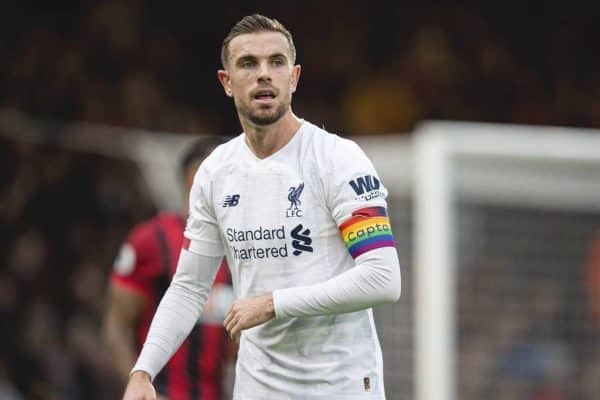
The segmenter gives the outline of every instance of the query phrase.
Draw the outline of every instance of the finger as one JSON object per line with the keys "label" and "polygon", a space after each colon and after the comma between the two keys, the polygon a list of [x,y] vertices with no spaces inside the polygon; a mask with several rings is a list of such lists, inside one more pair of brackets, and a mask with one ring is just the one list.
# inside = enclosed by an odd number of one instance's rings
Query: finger
{"label": "finger", "polygon": [[222,325],[226,327],[231,321],[234,316],[234,314],[232,308],[230,307],[226,314]]}
{"label": "finger", "polygon": [[235,341],[235,338],[239,336],[241,331],[241,326],[239,323],[234,323],[229,331],[230,337],[233,341]]}
{"label": "finger", "polygon": [[235,339],[234,327],[232,325],[227,331],[229,337],[233,342]]}
{"label": "finger", "polygon": [[227,332],[231,334],[232,331],[237,322],[237,318],[232,317],[225,325],[225,330],[226,328]]}

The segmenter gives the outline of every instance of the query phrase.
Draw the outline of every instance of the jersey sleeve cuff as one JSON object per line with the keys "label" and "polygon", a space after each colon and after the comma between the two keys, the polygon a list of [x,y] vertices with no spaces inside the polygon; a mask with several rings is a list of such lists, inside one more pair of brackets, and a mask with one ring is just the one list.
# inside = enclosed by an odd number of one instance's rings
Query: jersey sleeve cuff
{"label": "jersey sleeve cuff", "polygon": [[284,301],[285,296],[282,289],[278,290],[276,290],[272,292],[273,301],[274,313],[275,314],[274,319],[281,319],[286,318],[286,316],[284,312],[285,310],[284,304],[285,300]]}
{"label": "jersey sleeve cuff", "polygon": [[274,312],[275,314],[275,319],[283,319],[291,317],[290,311],[299,306],[298,302],[294,302],[297,292],[298,288],[288,288],[284,289],[279,289],[272,292]]}

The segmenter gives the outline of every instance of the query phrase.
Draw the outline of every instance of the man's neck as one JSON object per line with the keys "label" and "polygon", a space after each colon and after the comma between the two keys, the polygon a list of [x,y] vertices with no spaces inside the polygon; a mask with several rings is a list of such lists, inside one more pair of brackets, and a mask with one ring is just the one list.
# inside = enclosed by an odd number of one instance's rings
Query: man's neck
{"label": "man's neck", "polygon": [[292,138],[299,129],[301,125],[301,121],[290,111],[279,120],[273,124],[264,126],[259,126],[252,124],[247,121],[240,121],[246,135],[247,144],[251,150],[259,159],[263,159],[275,153],[286,145]]}

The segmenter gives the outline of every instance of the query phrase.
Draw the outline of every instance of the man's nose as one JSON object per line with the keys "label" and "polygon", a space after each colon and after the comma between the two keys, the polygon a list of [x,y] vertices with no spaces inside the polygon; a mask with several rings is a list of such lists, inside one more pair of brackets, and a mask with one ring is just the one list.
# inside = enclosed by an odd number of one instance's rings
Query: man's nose
{"label": "man's nose", "polygon": [[269,81],[271,80],[270,75],[270,70],[268,62],[261,62],[259,66],[259,71],[258,80],[261,81]]}

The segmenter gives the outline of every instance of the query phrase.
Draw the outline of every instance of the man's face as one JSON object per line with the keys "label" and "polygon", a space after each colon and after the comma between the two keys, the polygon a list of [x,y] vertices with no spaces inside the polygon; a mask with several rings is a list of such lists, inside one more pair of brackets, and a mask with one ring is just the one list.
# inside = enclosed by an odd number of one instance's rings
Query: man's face
{"label": "man's face", "polygon": [[245,34],[235,37],[229,44],[229,57],[227,69],[219,71],[219,78],[228,96],[233,97],[237,109],[240,116],[257,125],[269,125],[277,121],[289,110],[293,93],[295,92],[300,73],[300,66],[292,66],[291,53],[289,44],[285,36],[278,32],[258,32],[260,33]]}

